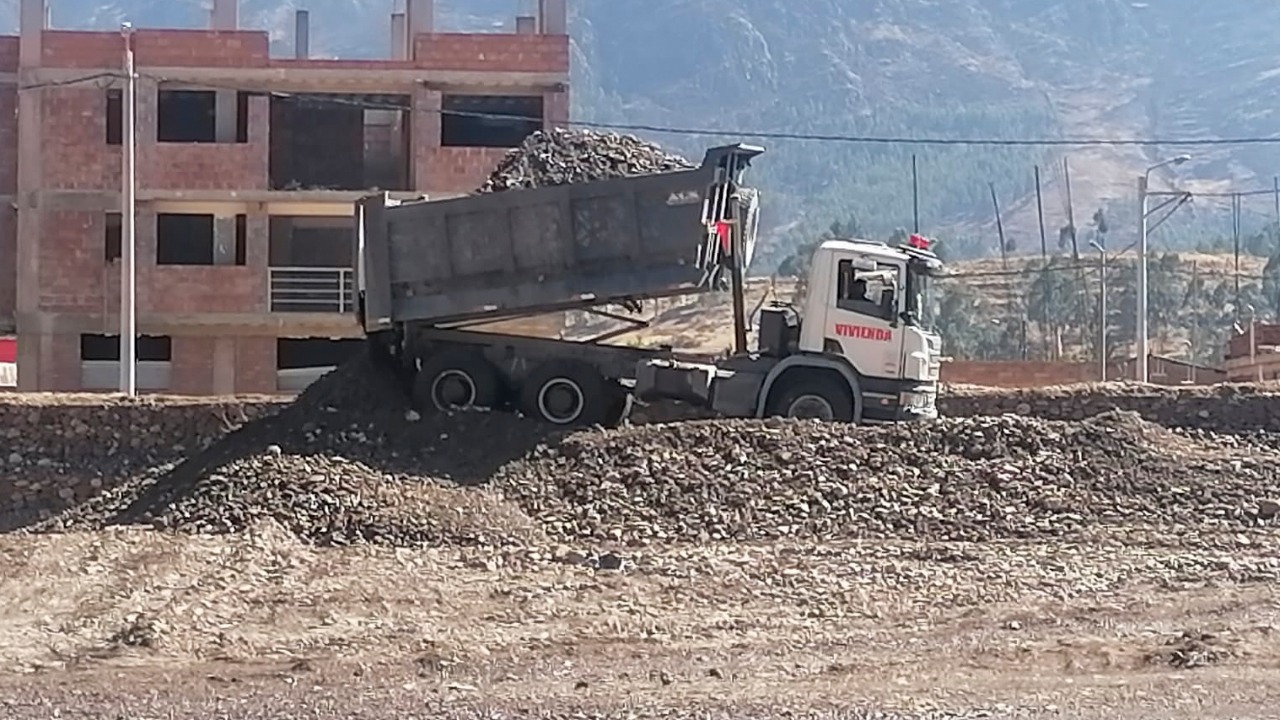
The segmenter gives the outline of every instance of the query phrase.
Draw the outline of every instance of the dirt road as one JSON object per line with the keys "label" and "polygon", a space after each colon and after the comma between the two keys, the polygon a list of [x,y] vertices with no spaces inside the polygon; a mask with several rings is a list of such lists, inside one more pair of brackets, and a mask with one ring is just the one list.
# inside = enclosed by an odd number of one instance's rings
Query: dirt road
{"label": "dirt road", "polygon": [[874,717],[856,709],[891,713],[882,717],[1265,718],[1280,714],[1280,650],[1274,638],[1280,619],[1280,534],[1273,531],[1188,535],[1150,530],[1110,530],[1066,543],[915,544],[909,543],[767,544],[661,548],[619,553],[621,568],[607,571],[574,564],[595,548],[412,551],[381,548],[316,549],[272,525],[244,535],[210,538],[127,530],[87,534],[0,537],[0,713],[7,718],[179,718],[784,717]]}

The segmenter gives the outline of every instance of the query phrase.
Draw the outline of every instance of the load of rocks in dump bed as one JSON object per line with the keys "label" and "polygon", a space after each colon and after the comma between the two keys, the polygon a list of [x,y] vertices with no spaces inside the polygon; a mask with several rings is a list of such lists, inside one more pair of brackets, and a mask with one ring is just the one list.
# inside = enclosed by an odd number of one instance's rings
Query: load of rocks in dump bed
{"label": "load of rocks in dump bed", "polygon": [[508,506],[499,506],[488,493],[457,488],[486,480],[502,462],[519,456],[545,438],[548,428],[499,413],[430,414],[420,417],[410,409],[401,386],[365,355],[322,377],[276,416],[252,422],[174,468],[138,476],[30,529],[38,532],[92,529],[115,523],[142,524],[191,532],[235,532],[264,519],[274,519],[306,540],[325,545],[365,542],[402,546],[433,544],[486,544],[524,541],[538,534]]}
{"label": "load of rocks in dump bed", "polygon": [[1076,424],[1008,416],[956,419],[921,425],[870,428],[797,421],[710,421],[579,434],[500,470],[493,483],[556,539],[639,542],[773,539],[781,537],[910,538],[968,541],[1059,536],[1095,527],[1122,524],[1244,527],[1272,522],[1280,511],[1280,473],[1274,457],[1234,454],[1147,424],[1135,415],[1114,413]]}
{"label": "load of rocks in dump bed", "polygon": [[689,169],[695,167],[689,161],[633,136],[584,130],[556,129],[531,133],[521,145],[508,152],[494,171],[477,192],[485,193],[553,186]]}

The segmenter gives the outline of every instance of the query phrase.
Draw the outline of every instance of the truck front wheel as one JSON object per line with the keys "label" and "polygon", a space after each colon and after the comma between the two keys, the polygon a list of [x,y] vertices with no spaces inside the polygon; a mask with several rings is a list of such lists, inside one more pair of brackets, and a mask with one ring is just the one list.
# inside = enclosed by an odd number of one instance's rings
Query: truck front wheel
{"label": "truck front wheel", "polygon": [[414,388],[414,399],[421,408],[447,411],[477,407],[493,407],[501,396],[501,382],[495,369],[482,357],[477,354],[448,352],[425,361],[417,375]]}
{"label": "truck front wheel", "polygon": [[563,426],[582,426],[608,423],[610,412],[613,408],[616,394],[605,379],[593,368],[583,364],[567,362],[552,362],[539,367],[526,380],[521,391],[520,406],[524,414],[552,424]]}
{"label": "truck front wheel", "polygon": [[853,398],[847,385],[842,378],[838,380],[820,375],[806,375],[785,379],[781,387],[772,391],[767,414],[792,418],[847,422],[855,422],[855,410]]}

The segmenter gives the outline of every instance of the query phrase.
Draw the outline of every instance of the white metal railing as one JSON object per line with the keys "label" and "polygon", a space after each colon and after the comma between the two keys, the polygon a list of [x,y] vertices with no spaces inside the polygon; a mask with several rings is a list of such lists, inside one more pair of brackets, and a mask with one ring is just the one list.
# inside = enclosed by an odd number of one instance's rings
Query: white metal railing
{"label": "white metal railing", "polygon": [[345,313],[353,312],[355,305],[354,270],[350,268],[332,267],[270,267],[269,272],[270,312]]}

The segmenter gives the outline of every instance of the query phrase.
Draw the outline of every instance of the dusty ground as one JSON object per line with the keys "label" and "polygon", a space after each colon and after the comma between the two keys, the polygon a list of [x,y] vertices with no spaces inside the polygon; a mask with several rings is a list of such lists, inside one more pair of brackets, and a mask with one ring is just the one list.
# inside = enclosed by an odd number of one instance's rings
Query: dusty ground
{"label": "dusty ground", "polygon": [[892,710],[909,717],[977,716],[1151,718],[1276,717],[1280,694],[1280,593],[1280,533],[1266,531],[1190,537],[1154,531],[1109,531],[1077,542],[1053,544],[922,545],[905,543],[796,544],[619,550],[626,561],[618,571],[595,570],[560,562],[582,548],[404,551],[369,548],[316,551],[269,525],[247,535],[219,538],[179,537],[140,531],[0,539],[0,716],[7,718],[329,718],[498,717],[497,711],[539,706],[565,718],[578,711],[614,717],[780,717],[783,707],[836,718],[835,707]]}

